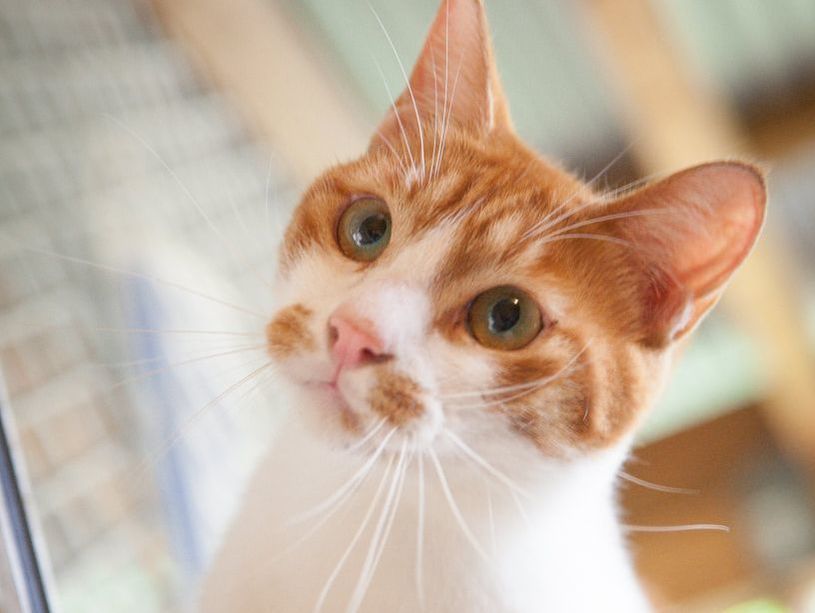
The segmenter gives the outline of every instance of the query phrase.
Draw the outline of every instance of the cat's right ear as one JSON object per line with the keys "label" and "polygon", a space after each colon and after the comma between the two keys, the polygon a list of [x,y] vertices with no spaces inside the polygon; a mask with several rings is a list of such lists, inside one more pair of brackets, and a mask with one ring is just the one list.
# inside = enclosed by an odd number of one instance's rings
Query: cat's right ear
{"label": "cat's right ear", "polygon": [[372,148],[385,145],[400,150],[406,140],[414,144],[421,130],[427,143],[433,143],[433,133],[438,137],[452,125],[482,135],[497,130],[512,129],[505,98],[499,80],[493,56],[485,9],[482,0],[442,0],[441,5],[410,78],[409,86],[392,105],[372,141]]}
{"label": "cat's right ear", "polygon": [[764,221],[766,198],[766,188],[763,174],[757,167],[737,162],[714,162],[687,169],[636,191],[610,205],[610,212],[620,218],[611,223],[617,238],[623,240],[634,267],[629,279],[636,287],[633,294],[641,312],[640,329],[647,344],[660,347],[686,336],[718,300],[727,282],[749,253],[756,241]]}

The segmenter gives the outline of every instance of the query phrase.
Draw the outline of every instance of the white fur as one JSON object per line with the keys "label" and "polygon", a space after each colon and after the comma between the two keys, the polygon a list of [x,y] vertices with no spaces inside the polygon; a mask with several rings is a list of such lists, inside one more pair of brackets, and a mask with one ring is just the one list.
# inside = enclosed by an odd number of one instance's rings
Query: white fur
{"label": "white fur", "polygon": [[[490,456],[471,435],[468,440],[492,465],[506,470],[515,464],[516,470],[508,473],[532,495],[513,497],[509,488],[448,449],[443,461],[453,494],[468,526],[490,558],[485,561],[463,535],[451,512],[429,460],[424,461],[427,499],[423,559],[424,609],[420,604],[416,580],[417,460],[412,462],[392,532],[361,611],[382,612],[529,613],[547,611],[644,611],[649,609],[633,574],[616,519],[612,483],[623,454],[620,449],[582,460],[559,464],[545,462],[534,449],[526,449],[516,458]],[[362,460],[318,441],[293,421],[281,432],[277,443],[261,465],[250,485],[241,511],[208,578],[201,603],[202,612],[311,612],[332,570],[357,529],[383,472],[381,463],[345,505],[309,539],[296,543],[322,516],[298,524],[290,521],[329,497],[362,465]],[[372,531],[367,530],[329,593],[324,612],[345,612],[362,566]],[[517,434],[486,428],[476,436],[492,439],[486,449],[517,448]],[[489,520],[487,496],[493,503],[493,525]]]}
{"label": "white fur", "polygon": [[[501,415],[473,406],[483,399],[472,393],[494,385],[496,368],[487,352],[450,343],[433,330],[427,287],[443,256],[444,227],[367,272],[337,273],[343,263],[340,256],[308,254],[291,272],[281,292],[282,305],[303,304],[313,313],[310,323],[318,348],[293,356],[279,365],[292,381],[291,416],[251,481],[240,511],[204,584],[199,606],[204,613],[311,612],[370,508],[372,518],[327,592],[322,612],[537,613],[543,611],[647,611],[648,605],[636,581],[616,517],[614,482],[629,445],[628,439],[601,453],[564,460],[549,459],[525,437],[514,432]],[[327,319],[339,306],[350,307],[372,322],[389,352],[397,356],[394,367],[421,383],[426,415],[398,431],[385,423],[360,450],[348,451],[357,442],[332,422],[329,396],[304,384],[325,379],[332,371],[325,340]],[[369,369],[343,370],[338,388],[369,431],[379,420],[364,401],[373,377]],[[396,508],[381,556],[359,609],[350,607],[377,525],[388,526],[387,508]],[[425,508],[422,559],[417,561],[418,542],[420,458],[424,477]],[[359,487],[343,491],[342,486],[368,462],[373,468]],[[382,481],[385,469],[405,465],[404,484],[393,478]],[[394,499],[370,507],[380,484]],[[434,456],[439,460],[453,505],[436,471]],[[330,514],[307,512],[337,498],[342,506],[323,505]],[[445,401],[457,393],[473,396],[463,403]],[[477,455],[475,460],[454,441],[460,440]],[[381,456],[371,464],[371,454],[381,447]]]}

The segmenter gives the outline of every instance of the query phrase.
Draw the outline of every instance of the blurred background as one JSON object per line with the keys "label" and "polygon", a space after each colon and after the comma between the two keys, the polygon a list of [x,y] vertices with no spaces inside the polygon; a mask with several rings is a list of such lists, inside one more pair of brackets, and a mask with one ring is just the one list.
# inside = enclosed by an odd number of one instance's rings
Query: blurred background
{"label": "blurred background", "polygon": [[[279,416],[260,336],[281,231],[301,189],[327,164],[357,156],[403,81],[387,39],[365,0],[0,0],[0,366],[3,410],[13,422],[39,547],[56,610],[70,613],[183,611],[249,471]],[[688,349],[660,406],[653,410],[620,488],[627,523],[644,527],[630,536],[637,566],[658,601],[677,611],[815,611],[815,3],[810,0],[487,0],[498,62],[520,134],[541,151],[607,190],[717,157],[744,157],[770,169],[770,214],[763,241]],[[437,7],[437,0],[370,0],[406,66],[413,63]],[[0,611],[16,611],[13,575],[0,563]],[[716,523],[730,531],[662,531],[654,527]]]}

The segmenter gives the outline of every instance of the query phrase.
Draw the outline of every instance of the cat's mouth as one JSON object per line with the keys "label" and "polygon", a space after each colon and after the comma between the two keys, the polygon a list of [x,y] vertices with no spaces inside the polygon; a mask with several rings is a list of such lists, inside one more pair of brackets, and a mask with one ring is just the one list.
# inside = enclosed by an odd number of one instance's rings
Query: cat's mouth
{"label": "cat's mouth", "polygon": [[425,412],[425,390],[411,377],[390,367],[382,367],[375,370],[371,379],[361,388],[357,388],[352,384],[342,384],[342,379],[336,376],[326,380],[312,380],[304,382],[304,386],[320,394],[325,400],[326,408],[339,414],[344,426],[356,430],[367,415],[397,427],[402,427],[413,421],[420,419]]}
{"label": "cat's mouth", "polygon": [[308,381],[304,383],[305,387],[315,390],[323,394],[329,399],[331,404],[336,406],[337,410],[342,413],[352,416],[356,416],[356,413],[349,403],[340,389],[336,378],[332,380],[320,380]]}
{"label": "cat's mouth", "polygon": [[343,430],[351,434],[358,434],[363,428],[363,421],[362,412],[353,406],[340,389],[337,381],[327,380],[311,380],[300,383],[303,387],[319,397],[318,405],[321,413],[332,420],[336,420]]}

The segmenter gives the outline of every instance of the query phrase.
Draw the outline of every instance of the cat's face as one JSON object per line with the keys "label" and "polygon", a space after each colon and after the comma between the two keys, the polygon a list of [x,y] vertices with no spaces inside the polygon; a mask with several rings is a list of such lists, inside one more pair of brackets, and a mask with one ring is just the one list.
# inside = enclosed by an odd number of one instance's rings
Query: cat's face
{"label": "cat's face", "polygon": [[[673,343],[688,333],[715,301],[723,284],[751,247],[763,220],[764,190],[760,175],[750,166],[722,163],[696,167],[611,202],[528,150],[513,133],[490,56],[483,9],[477,0],[450,0],[441,10],[411,80],[412,91],[402,94],[362,159],[330,170],[307,191],[286,233],[281,262],[281,305],[267,327],[270,354],[303,394],[302,409],[317,427],[352,441],[373,432],[396,441],[407,436],[429,445],[451,431],[455,437],[475,432],[508,434],[519,446],[532,446],[546,456],[564,457],[615,444],[629,433],[660,387]],[[454,60],[442,60],[452,47],[459,50]]]}

